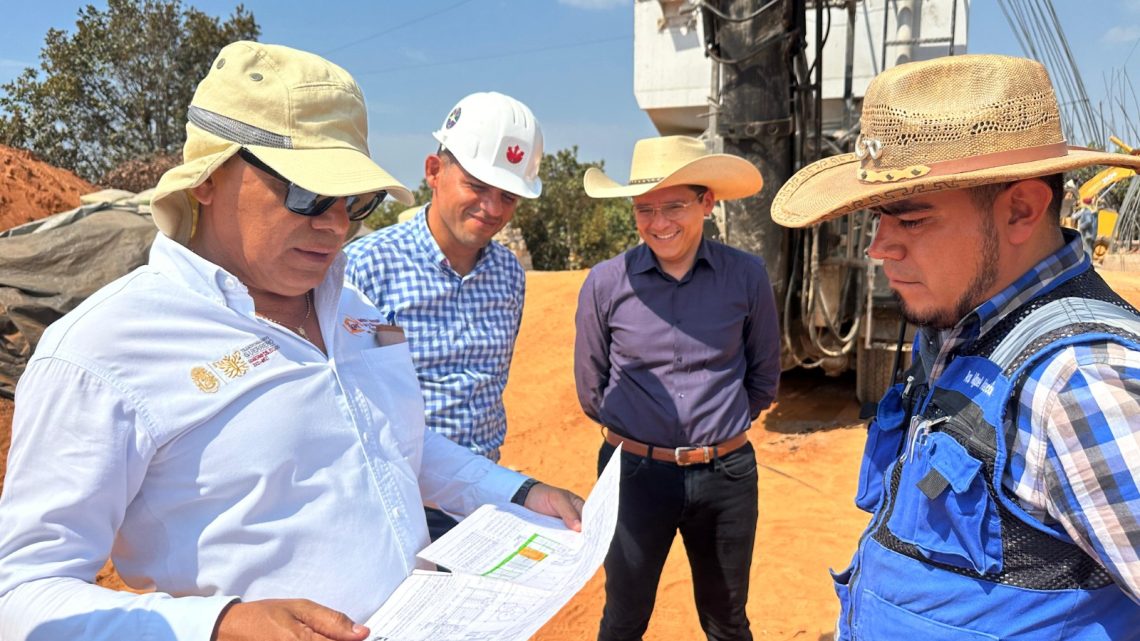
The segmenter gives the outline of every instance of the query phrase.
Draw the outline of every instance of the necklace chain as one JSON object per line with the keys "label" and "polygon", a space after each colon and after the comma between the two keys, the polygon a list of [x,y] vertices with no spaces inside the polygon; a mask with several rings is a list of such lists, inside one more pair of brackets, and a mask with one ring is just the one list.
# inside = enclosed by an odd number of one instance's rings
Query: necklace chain
{"label": "necklace chain", "polygon": [[308,290],[305,295],[306,305],[306,312],[300,324],[294,328],[286,324],[259,312],[255,312],[255,315],[285,328],[289,329],[308,341],[309,338],[304,326],[310,318],[312,311],[312,290]]}

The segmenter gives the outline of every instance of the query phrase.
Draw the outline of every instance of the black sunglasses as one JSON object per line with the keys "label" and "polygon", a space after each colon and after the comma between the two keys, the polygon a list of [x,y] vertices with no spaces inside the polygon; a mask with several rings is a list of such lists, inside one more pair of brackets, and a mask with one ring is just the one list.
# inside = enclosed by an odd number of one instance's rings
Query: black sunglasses
{"label": "black sunglasses", "polygon": [[[259,159],[254,154],[243,147],[238,152],[243,161],[286,185],[285,207],[296,214],[313,217],[318,216],[330,208],[339,197],[323,196],[302,188],[278,173]],[[369,216],[384,199],[388,193],[384,189],[371,194],[355,195],[344,197],[349,221],[360,221]]]}

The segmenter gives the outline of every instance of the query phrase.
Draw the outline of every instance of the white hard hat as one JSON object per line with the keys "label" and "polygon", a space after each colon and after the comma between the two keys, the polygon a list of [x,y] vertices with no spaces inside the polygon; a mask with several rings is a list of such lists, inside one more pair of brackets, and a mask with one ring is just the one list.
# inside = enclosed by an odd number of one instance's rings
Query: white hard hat
{"label": "white hard hat", "polygon": [[530,109],[518,100],[496,92],[479,92],[464,97],[449,113],[440,129],[433,133],[436,140],[456,158],[462,168],[477,179],[501,190],[526,198],[538,198],[542,186],[538,174],[543,148],[542,132]]}

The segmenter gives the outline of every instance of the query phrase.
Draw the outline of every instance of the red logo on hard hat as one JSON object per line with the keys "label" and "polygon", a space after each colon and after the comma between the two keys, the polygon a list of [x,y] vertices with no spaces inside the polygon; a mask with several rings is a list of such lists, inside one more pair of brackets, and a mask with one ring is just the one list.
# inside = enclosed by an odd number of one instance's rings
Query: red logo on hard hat
{"label": "red logo on hard hat", "polygon": [[513,164],[517,164],[523,160],[525,154],[518,145],[516,145],[511,147],[507,148],[506,157],[509,162]]}

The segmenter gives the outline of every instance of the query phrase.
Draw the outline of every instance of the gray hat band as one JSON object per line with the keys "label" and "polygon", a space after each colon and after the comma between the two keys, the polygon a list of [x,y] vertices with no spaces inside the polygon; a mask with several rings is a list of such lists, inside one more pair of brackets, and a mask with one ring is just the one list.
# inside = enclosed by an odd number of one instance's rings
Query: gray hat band
{"label": "gray hat band", "polygon": [[291,137],[279,135],[222,115],[191,105],[188,109],[188,121],[209,133],[242,145],[253,145],[276,148],[287,149],[293,149]]}

